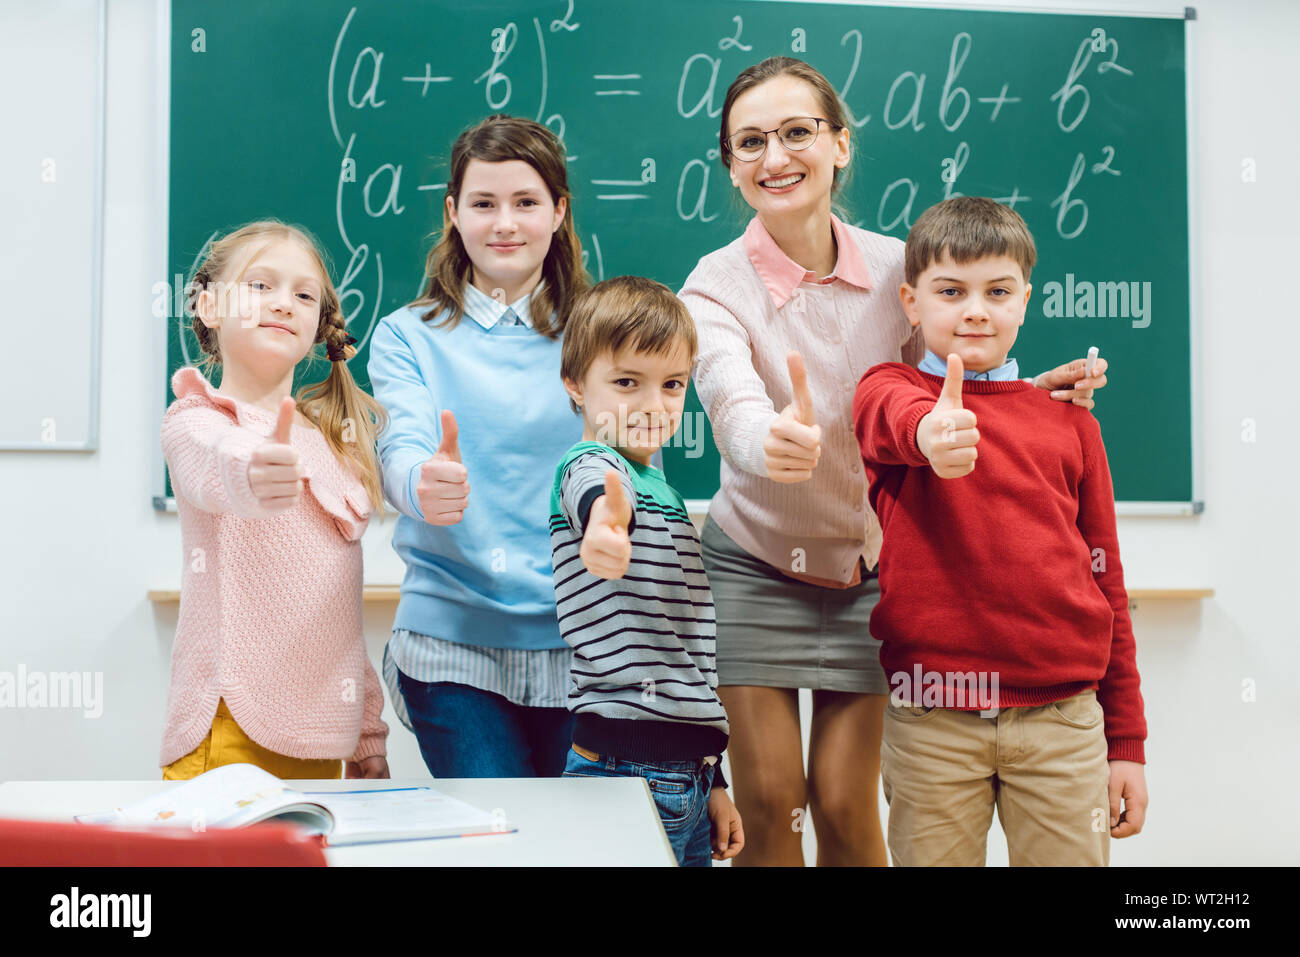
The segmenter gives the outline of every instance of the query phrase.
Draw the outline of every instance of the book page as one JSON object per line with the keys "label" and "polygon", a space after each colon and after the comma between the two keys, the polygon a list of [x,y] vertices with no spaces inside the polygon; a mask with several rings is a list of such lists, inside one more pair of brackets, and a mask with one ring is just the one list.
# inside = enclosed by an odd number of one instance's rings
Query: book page
{"label": "book page", "polygon": [[356,791],[304,792],[302,797],[324,804],[334,816],[335,824],[328,836],[329,844],[359,843],[373,841],[401,840],[509,832],[514,829],[500,812],[490,813],[429,788],[415,788]]}
{"label": "book page", "polygon": [[[201,830],[211,827],[237,827],[259,821],[291,806],[302,811],[303,797],[271,774],[250,764],[231,764],[214,769],[181,784],[135,803],[101,814],[80,815],[75,818],[82,823],[104,824],[181,826]],[[320,819],[318,831],[328,828],[328,814],[322,809],[305,809]]]}

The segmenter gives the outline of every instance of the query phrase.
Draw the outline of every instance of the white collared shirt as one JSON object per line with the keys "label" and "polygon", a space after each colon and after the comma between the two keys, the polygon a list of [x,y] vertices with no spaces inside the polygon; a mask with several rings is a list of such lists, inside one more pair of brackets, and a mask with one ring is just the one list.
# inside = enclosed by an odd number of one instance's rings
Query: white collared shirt
{"label": "white collared shirt", "polygon": [[465,312],[486,330],[490,329],[499,322],[504,322],[508,325],[519,325],[532,328],[529,308],[532,291],[509,305],[484,293],[471,283],[466,283],[464,295]]}

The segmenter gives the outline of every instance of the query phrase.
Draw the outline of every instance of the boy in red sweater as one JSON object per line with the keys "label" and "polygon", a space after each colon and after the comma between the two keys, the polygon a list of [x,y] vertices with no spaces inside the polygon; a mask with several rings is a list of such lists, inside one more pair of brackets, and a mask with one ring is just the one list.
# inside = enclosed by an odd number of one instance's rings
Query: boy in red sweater
{"label": "boy in red sweater", "polygon": [[895,865],[983,865],[994,806],[1006,833],[1011,865],[1107,865],[1110,841],[1140,832],[1148,803],[1143,768],[1146,727],[1118,546],[1112,484],[1098,423],[1086,409],[1055,401],[1020,376],[1009,352],[1024,321],[1036,248],[1021,216],[987,198],[957,197],[933,206],[918,219],[907,238],[902,304],[911,324],[920,326],[928,351],[918,370],[897,362],[875,365],[859,382],[853,406],[855,429],[870,484],[869,497],[885,533],[880,562],[881,598],[870,620],[893,689],[883,722],[882,777],[889,808],[888,841]]}

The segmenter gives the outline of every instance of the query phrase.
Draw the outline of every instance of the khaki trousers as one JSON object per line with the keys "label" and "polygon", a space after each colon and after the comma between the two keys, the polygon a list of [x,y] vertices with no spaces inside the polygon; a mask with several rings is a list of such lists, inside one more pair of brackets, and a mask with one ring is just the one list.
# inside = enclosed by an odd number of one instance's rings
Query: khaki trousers
{"label": "khaki trousers", "polygon": [[1090,690],[1045,706],[1004,708],[991,718],[975,712],[887,704],[882,737],[882,781],[889,807],[888,844],[895,866],[984,866],[988,833],[995,804],[1007,841],[1011,866],[1109,865],[1109,770],[1102,712],[1094,691]]}

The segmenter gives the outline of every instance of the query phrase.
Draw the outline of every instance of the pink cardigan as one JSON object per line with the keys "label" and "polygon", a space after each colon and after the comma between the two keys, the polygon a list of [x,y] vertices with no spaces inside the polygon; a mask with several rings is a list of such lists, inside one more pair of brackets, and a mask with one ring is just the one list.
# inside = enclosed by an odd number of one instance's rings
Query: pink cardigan
{"label": "pink cardigan", "polygon": [[[782,251],[755,216],[742,237],[702,258],[679,294],[695,320],[700,345],[693,380],[722,458],[720,490],[711,501],[710,516],[740,547],[783,572],[845,585],[853,579],[859,554],[873,568],[882,542],[881,529],[866,497],[866,482],[850,410],[859,378],[876,363],[902,361],[915,366],[924,353],[923,340],[907,321],[897,292],[903,280],[903,241],[844,224],[832,216],[839,257],[831,279],[819,283]],[[798,350],[804,360],[817,423],[822,426],[821,458],[811,480],[783,485],[766,477],[763,446],[771,422],[792,399],[786,356]]]}
{"label": "pink cardigan", "polygon": [[272,432],[277,414],[218,393],[196,368],[186,367],[175,372],[171,386],[178,397],[163,416],[161,441],[177,502],[182,532],[183,570],[179,621],[174,643],[160,766],[165,766],[194,750],[207,735],[222,697],[239,725],[258,745],[294,758],[358,760],[386,753],[387,726],[381,719],[383,694],[366,652],[362,623],[362,536],[371,511],[363,485],[332,453],[320,432],[295,422],[290,435],[306,474],[301,501],[289,511],[267,515],[252,495],[246,471],[251,454]]}

